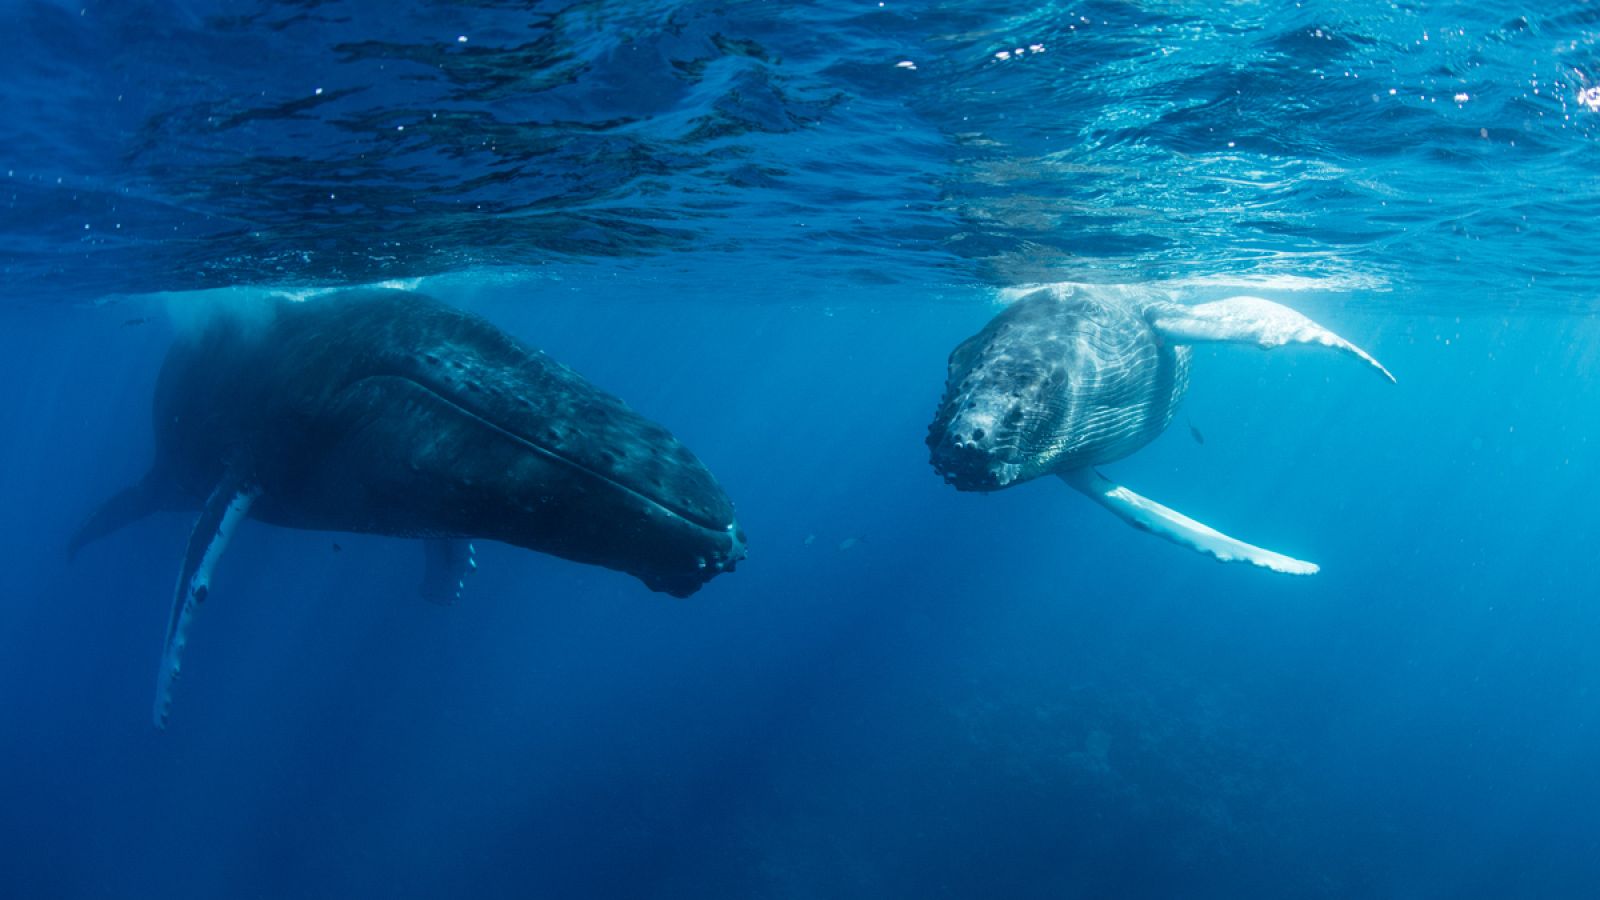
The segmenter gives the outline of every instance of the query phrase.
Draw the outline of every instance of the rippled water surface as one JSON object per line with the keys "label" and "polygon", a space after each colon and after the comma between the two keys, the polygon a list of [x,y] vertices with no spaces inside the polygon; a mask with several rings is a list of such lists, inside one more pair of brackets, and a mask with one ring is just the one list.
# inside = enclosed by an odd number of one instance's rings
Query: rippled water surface
{"label": "rippled water surface", "polygon": [[3,56],[6,279],[15,294],[44,299],[259,282],[341,282],[560,260],[653,268],[708,254],[736,270],[777,263],[821,277],[955,283],[1203,277],[1307,278],[1386,291],[1389,306],[1435,305],[1433,295],[1491,308],[1586,309],[1597,263],[1581,226],[1600,192],[1600,58],[1595,10],[1582,2],[1519,10],[1450,3],[839,4],[716,3],[10,3]]}

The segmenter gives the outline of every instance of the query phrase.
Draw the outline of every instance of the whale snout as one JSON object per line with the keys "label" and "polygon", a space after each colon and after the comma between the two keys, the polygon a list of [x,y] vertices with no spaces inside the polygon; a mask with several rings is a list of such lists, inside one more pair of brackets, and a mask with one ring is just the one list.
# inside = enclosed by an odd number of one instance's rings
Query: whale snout
{"label": "whale snout", "polygon": [[729,532],[732,539],[732,544],[729,551],[725,555],[725,567],[722,571],[731,571],[738,562],[746,559],[748,555],[746,535],[742,527],[736,521],[729,527]]}
{"label": "whale snout", "polygon": [[696,568],[705,573],[706,581],[718,574],[734,571],[738,563],[746,559],[748,554],[745,531],[735,520],[727,528],[712,551],[696,559]]}
{"label": "whale snout", "polygon": [[946,483],[961,491],[996,491],[1015,483],[1018,468],[994,450],[980,446],[973,440],[933,443],[930,461],[934,469]]}
{"label": "whale snout", "polygon": [[705,584],[720,574],[732,572],[748,555],[745,532],[736,520],[721,534],[708,542],[701,552],[695,556],[693,570],[670,572],[641,573],[637,576],[651,589],[681,598],[694,594]]}
{"label": "whale snout", "polygon": [[988,409],[958,406],[953,414],[941,413],[930,426],[926,442],[930,450],[930,463],[947,483],[962,491],[995,491],[1016,482],[1021,467],[1015,462],[1016,448],[1007,438],[1006,416],[997,416]]}

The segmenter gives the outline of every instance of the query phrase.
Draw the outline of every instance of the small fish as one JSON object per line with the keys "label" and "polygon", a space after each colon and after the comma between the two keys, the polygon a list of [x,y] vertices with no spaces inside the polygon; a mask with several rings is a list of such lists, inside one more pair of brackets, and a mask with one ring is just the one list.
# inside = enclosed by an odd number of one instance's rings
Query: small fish
{"label": "small fish", "polygon": [[816,534],[808,534],[803,542],[805,546],[812,546],[815,542],[816,538]]}
{"label": "small fish", "polygon": [[858,546],[860,542],[860,538],[851,536],[846,538],[839,543],[838,548],[839,551],[848,551]]}
{"label": "small fish", "polygon": [[331,548],[333,552],[337,553],[342,551],[342,546],[338,543],[332,543]]}
{"label": "small fish", "polygon": [[1190,434],[1196,443],[1201,445],[1205,445],[1205,438],[1201,432],[1192,422],[1192,420],[1188,420],[1188,426]]}
{"label": "small fish", "polygon": [[123,327],[142,325],[148,323],[149,319],[144,317],[128,318],[122,323]]}

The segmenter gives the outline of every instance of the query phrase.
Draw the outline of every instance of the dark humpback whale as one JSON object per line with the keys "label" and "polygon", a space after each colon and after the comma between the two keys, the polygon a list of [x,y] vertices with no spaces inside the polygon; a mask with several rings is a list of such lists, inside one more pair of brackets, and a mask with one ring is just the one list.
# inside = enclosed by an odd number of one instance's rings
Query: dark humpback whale
{"label": "dark humpback whale", "polygon": [[272,301],[255,315],[219,313],[204,327],[179,337],[165,358],[153,399],[157,459],[143,480],[108,500],[70,540],[70,552],[159,508],[201,508],[180,569],[158,681],[156,722],[164,725],[190,619],[208,592],[212,570],[235,528],[245,518],[291,528],[367,533],[427,540],[425,596],[448,603],[473,563],[468,539],[488,539],[632,574],[653,590],[686,597],[745,557],[744,538],[727,495],[704,465],[669,432],[538,350],[527,348],[485,320],[415,293],[391,290],[346,291],[305,302]]}
{"label": "dark humpback whale", "polygon": [[934,469],[960,491],[994,491],[1053,473],[1132,525],[1225,561],[1242,561],[1289,574],[1314,574],[1318,566],[1239,541],[1106,479],[1094,467],[1126,457],[1151,442],[1168,427],[1188,387],[1191,342],[1214,341],[1249,343],[1266,349],[1297,342],[1329,346],[1367,362],[1391,382],[1395,379],[1373,357],[1302,315],[1268,300],[1244,296],[1190,306],[1172,302],[1153,289],[1062,284],[1037,289],[1020,298],[950,354],[945,392],[926,439]]}

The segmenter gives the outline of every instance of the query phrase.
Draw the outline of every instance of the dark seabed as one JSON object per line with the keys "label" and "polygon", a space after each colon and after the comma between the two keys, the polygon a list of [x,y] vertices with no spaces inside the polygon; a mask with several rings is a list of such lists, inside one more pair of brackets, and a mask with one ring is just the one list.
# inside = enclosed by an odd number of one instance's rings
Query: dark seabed
{"label": "dark seabed", "polygon": [[[1592,559],[1600,525],[1600,10],[1578,1],[1490,12],[1463,3],[1141,4],[107,2],[0,2],[0,542],[0,896],[23,898],[537,897],[1584,898],[1600,880],[1600,607]],[[197,620],[169,729],[150,725],[156,661],[192,513],[160,513],[66,558],[66,540],[100,500],[142,475],[154,452],[149,397],[178,326],[208,305],[378,281],[415,288],[485,316],[666,425],[702,458],[736,502],[752,555],[690,599],[675,601],[617,573],[485,542],[462,602],[448,609],[418,599],[423,553],[410,541],[243,524]],[[1399,379],[1392,387],[1325,350],[1199,346],[1189,396],[1168,433],[1106,473],[1220,529],[1323,565],[1300,580],[1209,560],[1129,528],[1052,479],[984,496],[941,485],[922,444],[953,347],[996,314],[1014,286],[1051,281],[1156,283],[1196,299],[1261,294],[1307,313],[1374,353]]]}

